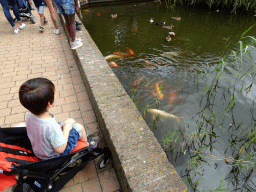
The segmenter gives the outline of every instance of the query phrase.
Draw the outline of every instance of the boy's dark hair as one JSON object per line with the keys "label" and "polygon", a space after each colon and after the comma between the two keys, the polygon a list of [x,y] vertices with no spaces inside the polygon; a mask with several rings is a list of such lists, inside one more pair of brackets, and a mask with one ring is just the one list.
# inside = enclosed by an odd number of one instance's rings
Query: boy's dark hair
{"label": "boy's dark hair", "polygon": [[47,111],[48,103],[53,104],[54,100],[55,87],[53,83],[49,80],[45,78],[35,78],[29,80],[22,84],[19,90],[19,95],[20,103],[27,109],[32,113],[36,115],[39,115]]}

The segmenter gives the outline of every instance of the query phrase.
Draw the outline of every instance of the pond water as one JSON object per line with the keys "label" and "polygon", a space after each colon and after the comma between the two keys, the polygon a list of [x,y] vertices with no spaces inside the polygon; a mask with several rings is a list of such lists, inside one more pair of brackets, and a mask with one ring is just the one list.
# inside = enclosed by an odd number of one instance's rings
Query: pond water
{"label": "pond water", "polygon": [[[249,46],[245,49],[250,53],[251,57],[244,55],[241,61],[236,62],[228,59],[229,66],[224,69],[220,79],[209,87],[216,76],[216,68],[224,57],[233,51],[237,53],[240,49],[238,42],[241,36],[255,21],[253,15],[233,15],[221,11],[202,9],[194,9],[190,7],[177,7],[173,10],[167,11],[164,3],[160,5],[153,2],[94,7],[82,10],[82,20],[89,33],[104,56],[115,55],[115,62],[118,67],[112,68],[121,83],[134,102],[161,145],[166,152],[169,160],[187,185],[190,191],[220,191],[224,189],[228,191],[256,191],[256,173],[253,168],[255,163],[254,144],[255,122],[254,101],[256,97],[255,72],[251,60],[256,61],[255,50]],[[173,31],[176,35],[169,41],[165,41],[169,31],[154,23],[165,20],[167,26],[173,25]],[[255,27],[247,35],[256,36]],[[208,90],[214,90],[214,94],[210,96]],[[181,17],[181,20],[172,19],[172,17]],[[231,107],[226,108],[230,104],[235,104]],[[155,22],[150,23],[151,17]],[[220,115],[224,110],[225,114]],[[241,158],[244,162],[240,162]]]}

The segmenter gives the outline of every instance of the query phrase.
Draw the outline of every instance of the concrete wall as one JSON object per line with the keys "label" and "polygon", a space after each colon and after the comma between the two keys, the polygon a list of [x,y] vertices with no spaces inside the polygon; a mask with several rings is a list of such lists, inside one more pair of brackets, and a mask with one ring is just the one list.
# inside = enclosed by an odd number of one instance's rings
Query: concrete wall
{"label": "concrete wall", "polygon": [[[116,172],[122,191],[155,191],[167,191],[184,192],[188,190],[183,182],[173,167],[168,161],[167,157],[148,126],[117,78],[83,25],[81,34],[83,46],[73,51],[76,58],[85,85],[91,101],[104,138],[113,155],[113,161]],[[76,19],[80,21],[78,17]]]}

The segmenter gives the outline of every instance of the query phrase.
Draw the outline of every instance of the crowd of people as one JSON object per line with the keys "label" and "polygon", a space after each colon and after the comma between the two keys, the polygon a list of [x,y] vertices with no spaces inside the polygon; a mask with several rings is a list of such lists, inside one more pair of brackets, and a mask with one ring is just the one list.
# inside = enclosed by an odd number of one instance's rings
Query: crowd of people
{"label": "crowd of people", "polygon": [[[75,13],[79,13],[80,10],[79,5],[79,0],[69,0],[65,1],[59,0],[54,0],[54,2],[51,0],[33,0],[36,7],[39,15],[40,17],[40,23],[39,30],[40,32],[44,32],[44,25],[48,24],[48,20],[46,18],[44,14],[44,9],[46,5],[49,9],[50,15],[55,28],[52,33],[59,35],[60,33],[57,24],[54,10],[53,5],[55,5],[59,14],[62,14],[65,20],[66,26],[70,36],[70,43],[71,49],[75,49],[80,47],[83,45],[80,39],[76,39],[76,28]],[[25,23],[22,22],[16,0],[0,0],[0,4],[2,5],[3,11],[6,18],[12,27],[15,34],[16,34],[21,30],[26,27]],[[12,9],[18,23],[18,26],[15,25],[15,22],[10,12],[10,5]],[[28,2],[32,4],[31,0]]]}

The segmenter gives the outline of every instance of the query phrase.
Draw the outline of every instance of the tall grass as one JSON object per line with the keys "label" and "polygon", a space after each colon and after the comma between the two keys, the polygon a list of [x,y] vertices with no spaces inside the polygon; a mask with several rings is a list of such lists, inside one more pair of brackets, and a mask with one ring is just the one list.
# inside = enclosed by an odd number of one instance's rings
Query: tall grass
{"label": "tall grass", "polygon": [[165,0],[167,7],[168,8],[172,8],[179,4],[182,5],[200,6],[203,5],[208,6],[210,10],[219,11],[225,10],[226,11],[231,11],[232,13],[251,12],[256,12],[256,1],[254,0]]}
{"label": "tall grass", "polygon": [[[255,88],[256,68],[256,63],[251,54],[251,50],[255,48],[256,38],[250,36],[246,37],[247,32],[256,26],[255,24],[242,34],[238,45],[239,51],[231,51],[227,56],[226,55],[215,69],[215,76],[211,82],[205,87],[205,95],[203,96],[201,105],[202,109],[197,115],[197,126],[195,131],[189,132],[190,128],[189,125],[185,126],[186,131],[178,131],[172,128],[166,135],[166,138],[162,141],[162,145],[165,150],[171,152],[172,156],[176,154],[175,160],[179,156],[186,155],[189,160],[189,163],[185,172],[184,176],[191,187],[193,191],[203,191],[197,187],[201,181],[191,179],[198,174],[204,175],[200,172],[192,173],[204,164],[211,161],[221,161],[231,167],[231,171],[223,177],[219,185],[215,190],[220,191],[229,191],[223,182],[228,183],[228,179],[233,185],[234,189],[244,191],[253,191],[256,187],[256,183],[251,181],[250,178],[256,167],[256,120],[254,111],[256,98],[253,99],[253,104],[248,107],[246,116],[251,117],[251,124],[245,121],[240,122],[236,119],[234,114],[239,112],[240,108],[237,104],[240,95],[246,96],[252,92],[252,87]],[[225,152],[219,156],[212,154],[219,149],[215,147],[223,133],[229,142],[229,146],[225,147]],[[223,98],[223,110],[217,110],[218,98]],[[233,75],[232,79],[226,76],[228,70]],[[245,54],[249,60],[251,63],[244,63]],[[250,188],[253,184],[255,188]],[[246,80],[247,84],[243,84]],[[251,185],[248,184],[250,181]]]}

